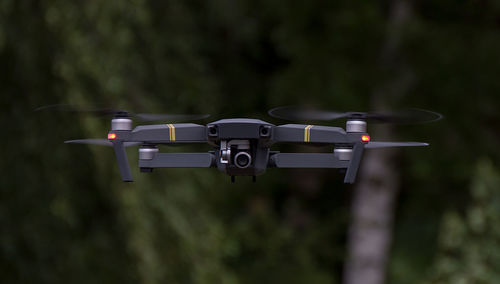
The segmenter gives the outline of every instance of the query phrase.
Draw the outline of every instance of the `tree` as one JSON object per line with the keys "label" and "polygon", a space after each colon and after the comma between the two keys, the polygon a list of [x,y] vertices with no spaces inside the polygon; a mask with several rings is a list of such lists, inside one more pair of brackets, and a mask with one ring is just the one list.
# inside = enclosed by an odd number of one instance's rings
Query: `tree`
{"label": "tree", "polygon": [[[354,191],[351,211],[352,217],[349,229],[348,250],[348,256],[344,272],[344,283],[349,284],[361,283],[372,284],[384,284],[392,236],[392,230],[396,199],[400,185],[398,173],[395,163],[397,150],[391,148],[366,153]],[[414,80],[414,74],[405,63],[401,48],[405,28],[409,21],[412,13],[412,7],[410,1],[401,0],[392,2],[390,17],[388,21],[387,36],[380,58],[380,68],[393,76],[374,90],[371,99],[372,108],[382,110],[390,107],[389,102],[397,100],[401,97],[407,95]],[[378,134],[379,139],[393,140],[394,135],[389,127],[378,127],[372,132]]]}

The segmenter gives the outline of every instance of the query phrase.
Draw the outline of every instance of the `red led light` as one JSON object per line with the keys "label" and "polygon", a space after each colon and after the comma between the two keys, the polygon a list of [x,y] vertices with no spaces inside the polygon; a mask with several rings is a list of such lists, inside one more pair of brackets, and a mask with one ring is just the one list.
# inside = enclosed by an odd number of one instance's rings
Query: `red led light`
{"label": "red led light", "polygon": [[365,142],[369,142],[370,140],[370,136],[366,135],[363,135],[361,138],[362,141]]}
{"label": "red led light", "polygon": [[108,137],[109,140],[113,140],[118,136],[114,133],[110,133],[109,132]]}

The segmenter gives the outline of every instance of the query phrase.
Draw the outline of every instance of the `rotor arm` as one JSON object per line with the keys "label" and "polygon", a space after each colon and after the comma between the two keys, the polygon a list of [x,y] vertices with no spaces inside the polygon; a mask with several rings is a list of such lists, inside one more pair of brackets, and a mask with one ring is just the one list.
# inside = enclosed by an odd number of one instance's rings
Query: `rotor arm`
{"label": "rotor arm", "polygon": [[344,183],[348,183],[351,184],[355,182],[356,177],[362,157],[364,149],[364,144],[360,142],[355,144],[352,150],[352,155],[349,160],[341,159],[334,153],[272,153],[269,159],[269,167],[286,168],[331,168],[346,169],[344,180]]}
{"label": "rotor arm", "polygon": [[297,124],[287,124],[274,127],[271,141],[273,144],[282,142],[295,143],[327,144],[352,144],[358,141],[362,134],[360,133],[347,133],[342,128],[336,127],[311,125]]}
{"label": "rotor arm", "polygon": [[206,127],[201,125],[189,123],[180,123],[178,124],[161,124],[138,126],[134,129],[126,139],[126,141],[139,142],[147,144],[164,144],[187,143],[207,143],[207,138]]}
{"label": "rotor arm", "polygon": [[209,168],[215,166],[215,155],[211,153],[157,153],[150,159],[139,159],[139,167],[142,169],[165,168]]}
{"label": "rotor arm", "polygon": [[347,168],[349,164],[349,161],[341,161],[332,153],[275,153],[270,156],[269,161],[269,167],[284,168]]}

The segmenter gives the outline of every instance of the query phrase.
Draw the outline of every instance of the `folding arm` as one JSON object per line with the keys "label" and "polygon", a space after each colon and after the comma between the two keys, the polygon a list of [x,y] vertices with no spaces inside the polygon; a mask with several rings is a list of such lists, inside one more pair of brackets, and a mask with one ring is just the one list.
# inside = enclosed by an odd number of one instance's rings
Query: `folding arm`
{"label": "folding arm", "polygon": [[206,127],[201,125],[189,123],[181,123],[177,124],[163,124],[139,126],[132,130],[129,137],[126,137],[126,141],[139,142],[154,144],[164,144],[187,143],[207,143],[207,138]]}
{"label": "folding arm", "polygon": [[347,169],[344,179],[344,183],[354,183],[361,160],[364,148],[363,143],[357,143],[353,149],[352,158],[349,160],[340,160],[335,154],[325,153],[275,153],[270,156],[269,161],[269,167],[286,168],[330,168]]}
{"label": "folding arm", "polygon": [[339,144],[352,143],[359,140],[360,134],[354,134],[346,133],[342,128],[325,126],[294,124],[287,124],[274,127],[273,134],[271,139],[272,143],[288,142],[297,143],[326,144]]}
{"label": "folding arm", "polygon": [[[139,126],[132,130],[121,130],[111,131],[108,136],[112,141],[113,146],[120,171],[123,181],[133,181],[131,172],[125,149],[125,146],[136,143],[147,144],[162,144],[185,143],[205,143],[207,140],[205,126],[188,123],[183,124],[164,124]],[[179,154],[156,154],[153,159],[143,161],[139,161],[140,166],[142,162],[144,168],[171,167],[174,163],[178,167],[210,167],[212,157],[207,153],[188,153],[183,155]],[[101,144],[103,142],[97,141]]]}
{"label": "folding arm", "polygon": [[347,168],[349,164],[349,161],[342,161],[337,158],[334,154],[324,153],[277,153],[270,156],[270,166],[280,168]]}
{"label": "folding arm", "polygon": [[279,153],[275,154],[270,157],[270,166],[285,168],[343,168],[347,170],[344,179],[344,183],[354,183],[361,160],[366,142],[362,142],[362,137],[366,133],[356,132],[346,132],[343,128],[335,127],[310,125],[290,124],[275,127],[273,132],[272,143],[286,142],[290,142],[312,144],[329,144],[336,147],[343,148],[352,148],[352,155],[347,159],[340,159],[333,153]]}
{"label": "folding arm", "polygon": [[141,169],[164,168],[207,168],[215,166],[215,158],[214,154],[210,153],[156,153],[153,158],[148,160],[140,159],[139,162],[139,166]]}

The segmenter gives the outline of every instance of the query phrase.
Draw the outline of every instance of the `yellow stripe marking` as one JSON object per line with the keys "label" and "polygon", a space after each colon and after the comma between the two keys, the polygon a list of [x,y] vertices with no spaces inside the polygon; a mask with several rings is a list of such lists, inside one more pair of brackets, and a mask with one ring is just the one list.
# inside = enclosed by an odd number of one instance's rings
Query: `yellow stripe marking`
{"label": "yellow stripe marking", "polygon": [[171,128],[171,141],[175,141],[176,139],[175,130],[175,126],[172,124],[170,124]]}
{"label": "yellow stripe marking", "polygon": [[169,136],[171,141],[175,141],[176,140],[175,135],[175,126],[172,124],[167,124],[167,126],[169,129]]}
{"label": "yellow stripe marking", "polygon": [[309,125],[305,127],[304,132],[304,142],[310,142],[310,130],[313,126],[314,125]]}

